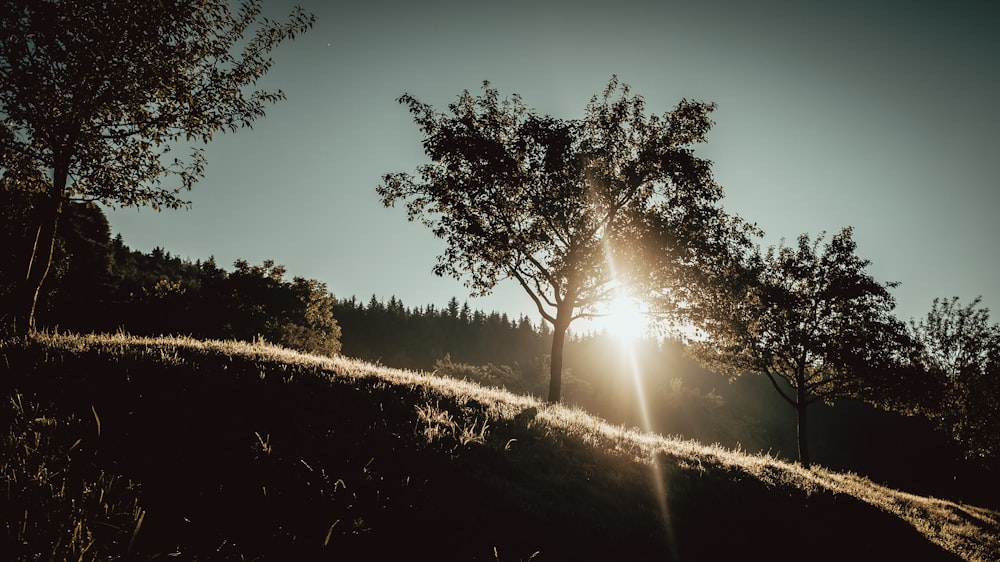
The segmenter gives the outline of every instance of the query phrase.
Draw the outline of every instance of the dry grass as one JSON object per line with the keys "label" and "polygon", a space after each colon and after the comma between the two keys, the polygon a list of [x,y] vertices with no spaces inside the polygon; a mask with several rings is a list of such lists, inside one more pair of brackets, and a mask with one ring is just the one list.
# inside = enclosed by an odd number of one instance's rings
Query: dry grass
{"label": "dry grass", "polygon": [[[983,508],[909,494],[879,485],[861,477],[815,468],[810,470],[769,457],[652,434],[608,423],[583,411],[457,380],[393,369],[341,357],[321,357],[294,352],[261,342],[205,341],[176,337],[138,338],[123,334],[95,335],[40,334],[31,342],[0,342],[0,352],[27,345],[43,350],[49,362],[87,353],[130,364],[154,363],[176,367],[220,364],[220,358],[236,359],[255,368],[261,381],[276,379],[289,383],[299,379],[317,379],[393,393],[408,402],[410,438],[436,448],[470,473],[470,481],[482,484],[489,495],[516,503],[528,501],[478,463],[479,455],[494,463],[506,459],[543,462],[546,469],[558,458],[574,459],[565,470],[539,476],[539,486],[562,490],[574,479],[594,479],[595,501],[615,502],[616,486],[642,472],[641,466],[683,476],[682,480],[665,479],[658,493],[683,497],[688,484],[698,491],[700,482],[750,483],[775,496],[799,498],[808,505],[812,498],[852,498],[906,522],[930,542],[966,561],[983,561],[1000,559],[1000,513]],[[348,523],[339,522],[321,524],[324,546]],[[272,434],[261,430],[255,434],[257,451],[282,447],[271,443]],[[668,515],[676,523],[686,515],[676,511]],[[355,535],[368,524],[353,522]],[[339,494],[335,475],[330,475],[333,491]],[[300,459],[312,471],[318,471],[311,462]],[[523,556],[532,555],[532,548],[525,548]],[[661,509],[671,503],[661,498]],[[220,368],[213,368],[210,373],[218,376]],[[654,470],[655,478],[667,478]]]}

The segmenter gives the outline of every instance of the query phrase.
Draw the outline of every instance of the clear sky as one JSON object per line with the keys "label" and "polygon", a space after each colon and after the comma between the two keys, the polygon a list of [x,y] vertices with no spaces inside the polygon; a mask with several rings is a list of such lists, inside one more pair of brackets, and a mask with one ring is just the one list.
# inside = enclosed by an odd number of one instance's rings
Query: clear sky
{"label": "clear sky", "polygon": [[[207,176],[188,195],[194,206],[186,211],[119,210],[108,214],[113,228],[131,247],[147,251],[157,246],[193,260],[212,256],[227,269],[238,257],[257,263],[267,258],[286,265],[290,274],[323,280],[338,297],[397,296],[410,306],[466,299],[462,283],[430,273],[442,245],[423,225],[407,222],[403,208],[381,208],[375,190],[383,173],[412,170],[425,161],[418,130],[397,98],[406,91],[442,109],[464,89],[476,91],[486,79],[504,95],[516,93],[539,112],[565,118],[581,117],[585,104],[615,74],[645,98],[649,112],[663,113],[683,98],[717,102],[716,124],[702,149],[726,193],[725,208],[755,223],[767,232],[764,245],[853,224],[861,256],[872,261],[871,271],[880,281],[899,281],[897,314],[904,320],[925,315],[934,297],[957,295],[966,303],[979,294],[1000,318],[1000,264],[998,258],[1000,195],[1000,4],[979,0],[930,1],[618,0],[613,2],[481,1],[312,1],[300,2],[319,18],[314,29],[274,52],[275,65],[263,85],[282,88],[288,96],[251,129],[221,136],[207,147]],[[471,307],[539,318],[526,294],[507,281],[490,298],[470,300]],[[280,19],[293,3],[271,1],[265,12]]]}

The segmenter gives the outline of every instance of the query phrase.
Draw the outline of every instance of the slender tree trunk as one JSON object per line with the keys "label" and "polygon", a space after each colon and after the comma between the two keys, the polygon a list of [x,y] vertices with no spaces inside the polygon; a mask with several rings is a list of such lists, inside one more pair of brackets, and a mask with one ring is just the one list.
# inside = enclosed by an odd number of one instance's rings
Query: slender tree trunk
{"label": "slender tree trunk", "polygon": [[36,331],[36,316],[45,282],[50,271],[55,251],[58,225],[63,208],[63,195],[67,179],[67,172],[56,170],[54,175],[52,190],[40,213],[39,223],[21,292],[21,302],[17,304],[21,309],[14,319],[14,330],[17,335],[26,335]]}
{"label": "slender tree trunk", "polygon": [[807,418],[807,402],[804,388],[804,384],[800,384],[797,393],[797,402],[796,406],[797,414],[797,422],[798,454],[800,463],[808,469],[811,465],[811,461],[809,453],[807,435],[808,431]]}
{"label": "slender tree trunk", "polygon": [[561,378],[563,367],[563,357],[565,338],[569,325],[569,317],[573,311],[564,312],[561,308],[557,313],[556,321],[553,327],[553,333],[552,346],[550,358],[550,382],[548,402],[553,403],[559,402],[561,397]]}

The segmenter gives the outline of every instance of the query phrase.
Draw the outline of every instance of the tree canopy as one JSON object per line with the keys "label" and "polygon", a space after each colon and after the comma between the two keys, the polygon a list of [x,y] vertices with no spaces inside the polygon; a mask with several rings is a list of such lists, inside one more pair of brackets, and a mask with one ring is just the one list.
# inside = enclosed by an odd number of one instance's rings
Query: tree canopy
{"label": "tree canopy", "polygon": [[911,322],[912,333],[920,345],[917,362],[924,377],[928,377],[935,392],[928,395],[924,410],[964,451],[967,458],[995,462],[1000,456],[1000,419],[997,415],[1000,410],[1000,324],[990,322],[989,309],[981,305],[981,297],[963,306],[957,296],[949,299],[935,299],[929,313],[918,322]]}
{"label": "tree canopy", "polygon": [[877,282],[866,270],[869,262],[857,256],[851,228],[845,228],[820,248],[824,235],[812,240],[804,233],[793,246],[780,245],[763,252],[759,248],[747,259],[746,277],[715,288],[715,293],[699,302],[704,338],[692,342],[692,353],[710,368],[736,376],[748,372],[766,375],[782,398],[797,411],[800,462],[809,466],[806,407],[817,402],[852,396],[878,402],[886,379],[896,376],[909,348],[904,326],[892,314],[895,302],[889,290],[898,284]]}
{"label": "tree canopy", "polygon": [[685,278],[680,270],[727,252],[727,248],[746,233],[721,208],[722,188],[712,179],[710,162],[695,155],[694,146],[705,141],[714,104],[684,100],[663,115],[647,115],[643,99],[613,78],[600,96],[592,97],[581,119],[562,119],[535,114],[517,95],[501,100],[498,91],[485,82],[481,96],[464,92],[442,113],[408,93],[398,100],[407,107],[424,136],[423,149],[432,162],[419,167],[416,173],[387,173],[377,190],[386,207],[405,201],[410,220],[419,219],[447,243],[434,268],[435,273],[463,279],[474,295],[487,294],[502,279],[514,279],[533,301],[542,317],[553,325],[549,401],[560,399],[563,341],[571,321],[597,313],[597,305],[625,289],[640,299],[670,294],[670,286]]}
{"label": "tree canopy", "polygon": [[[48,270],[62,206],[66,200],[98,201],[113,206],[150,206],[156,209],[186,206],[180,195],[202,177],[205,161],[202,151],[191,144],[210,141],[217,132],[236,131],[264,115],[266,106],[283,98],[284,93],[252,88],[273,64],[268,54],[280,43],[310,28],[314,18],[297,7],[286,24],[261,18],[261,0],[246,0],[234,11],[226,0],[0,0],[0,121],[0,157],[3,188],[44,193],[47,200],[28,260],[17,332],[34,329],[34,311]],[[191,149],[188,157],[173,157],[173,149]],[[179,182],[165,186],[164,179],[173,175]]]}

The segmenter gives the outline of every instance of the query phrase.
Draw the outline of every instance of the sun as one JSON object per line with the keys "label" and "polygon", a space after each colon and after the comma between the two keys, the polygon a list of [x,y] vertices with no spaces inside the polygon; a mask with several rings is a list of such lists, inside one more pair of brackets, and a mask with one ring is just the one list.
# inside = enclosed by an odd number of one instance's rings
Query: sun
{"label": "sun", "polygon": [[601,331],[605,331],[610,335],[616,337],[625,344],[629,344],[647,335],[650,324],[649,319],[644,309],[648,308],[638,299],[625,295],[620,295],[615,297],[606,304],[606,309],[600,317],[595,321]]}

